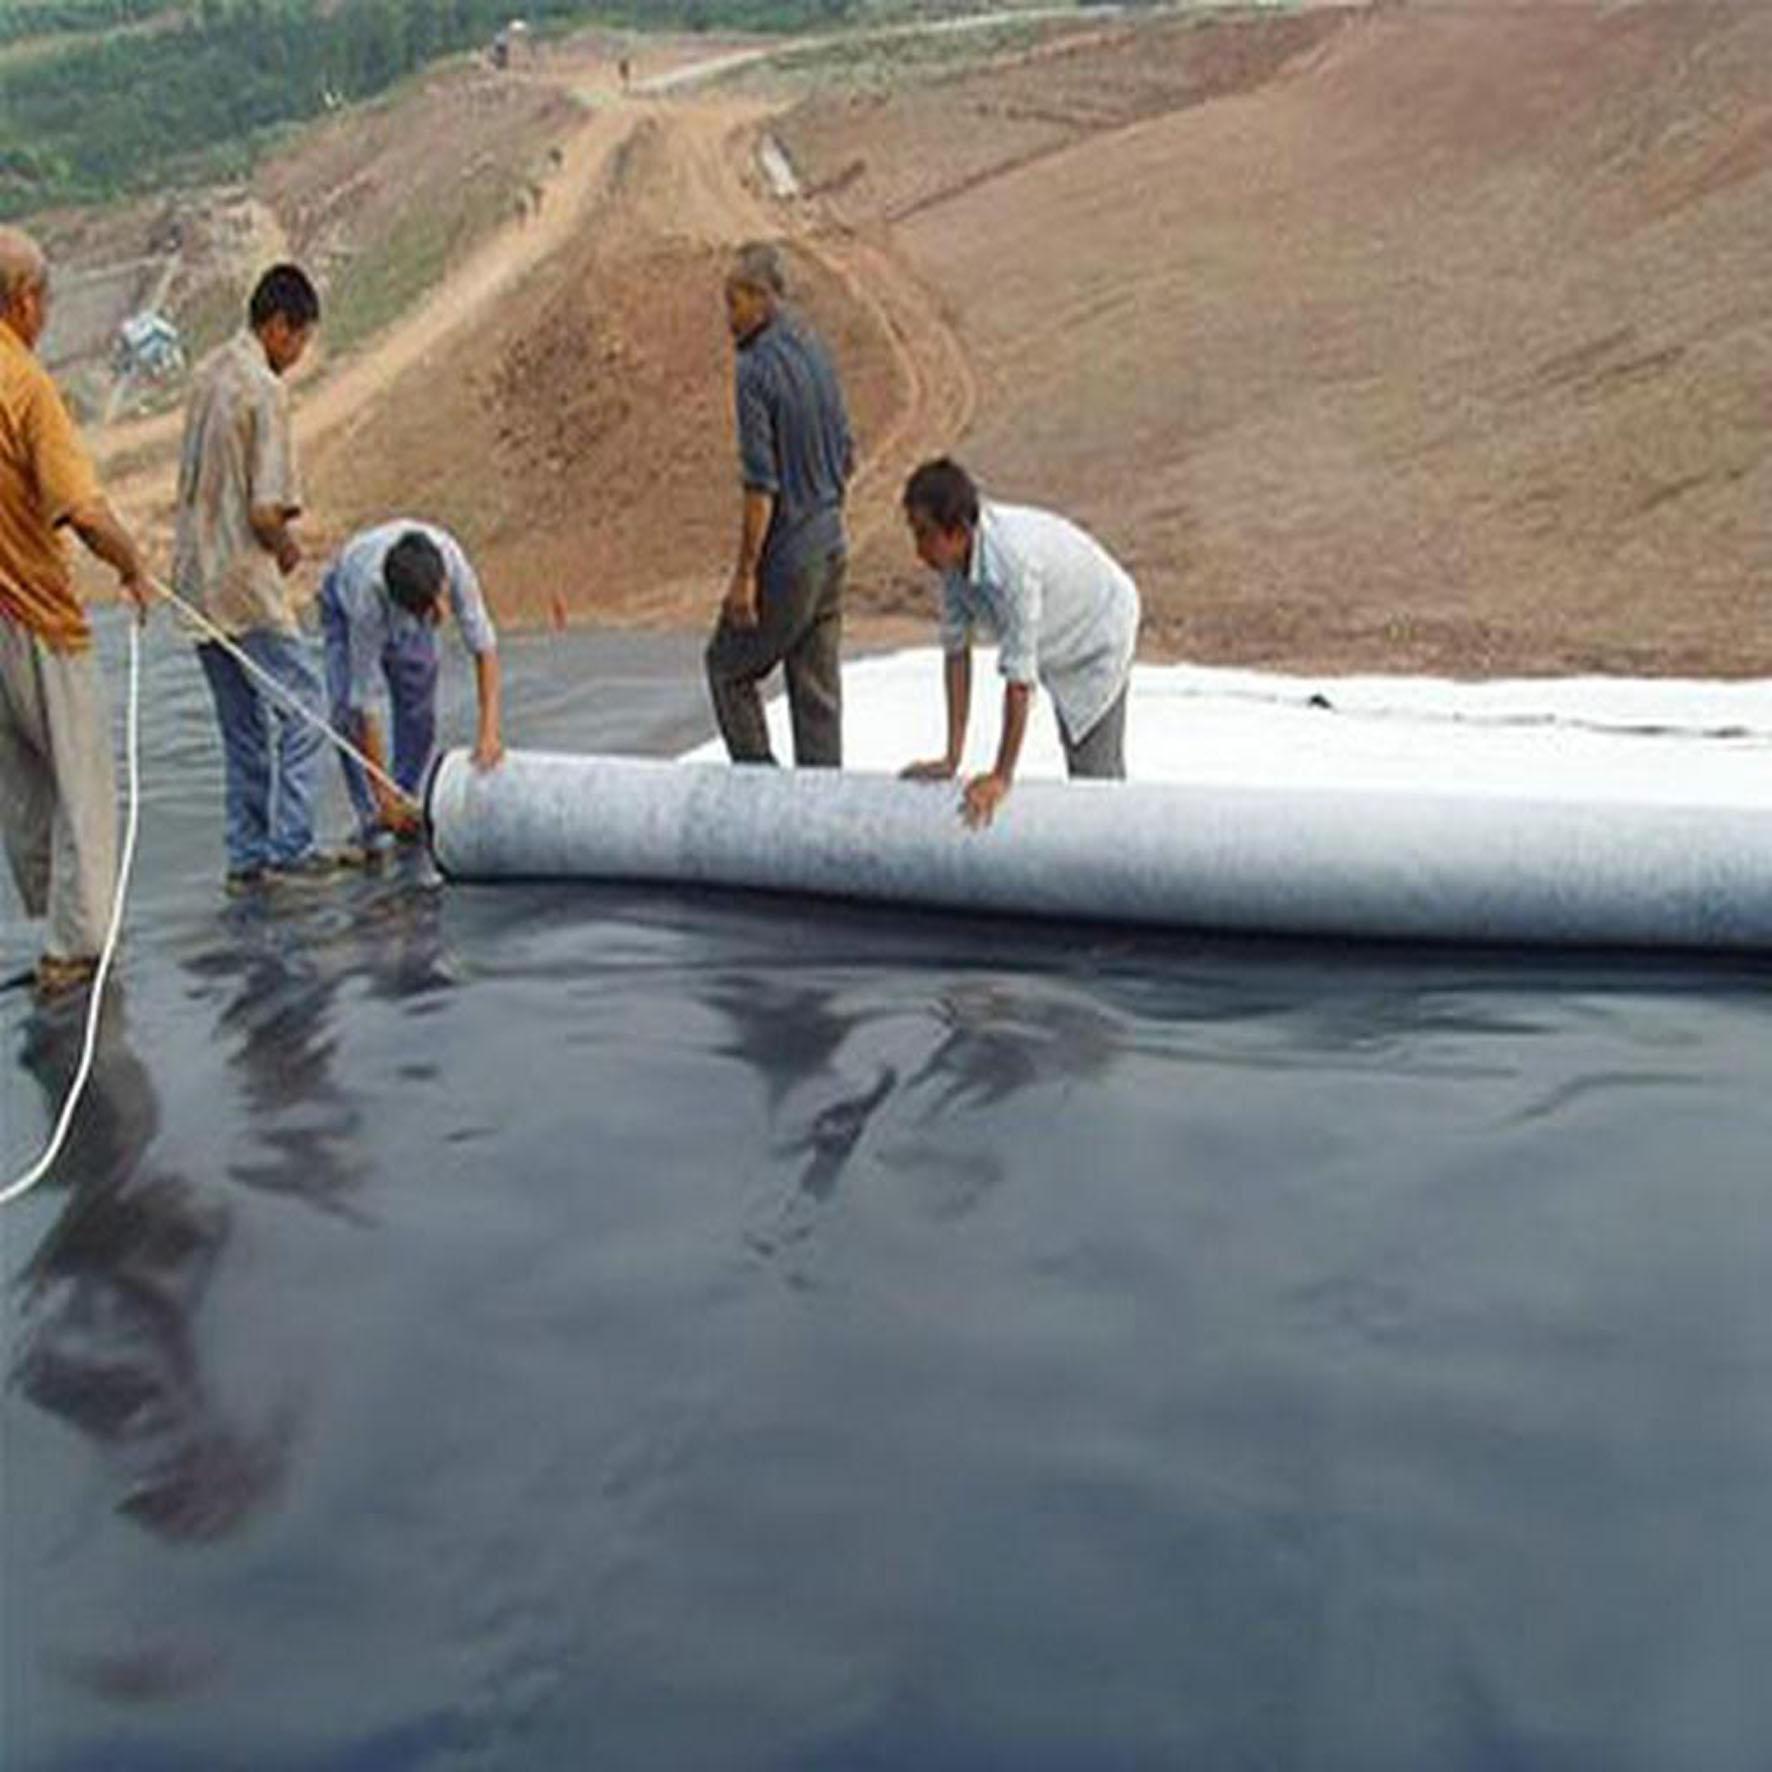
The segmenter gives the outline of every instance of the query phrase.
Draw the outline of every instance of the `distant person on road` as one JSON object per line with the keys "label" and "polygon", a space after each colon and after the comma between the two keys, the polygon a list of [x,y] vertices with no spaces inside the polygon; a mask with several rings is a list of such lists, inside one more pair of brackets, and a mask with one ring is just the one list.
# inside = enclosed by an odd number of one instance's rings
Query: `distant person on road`
{"label": "distant person on road", "polygon": [[46,998],[80,986],[92,978],[107,932],[115,887],[117,836],[112,740],[102,683],[92,655],[92,631],[72,579],[60,532],[67,528],[118,574],[122,590],[144,618],[149,605],[150,583],[137,545],[106,499],[67,408],[35,350],[47,323],[51,281],[45,255],[29,234],[0,226],[0,820],[10,867],[27,917],[47,919],[44,951],[33,972],[37,992]]}
{"label": "distant person on road", "polygon": [[941,624],[948,741],[942,757],[909,765],[904,776],[921,780],[951,780],[962,762],[971,698],[970,646],[975,633],[999,641],[999,670],[1005,681],[1001,736],[994,766],[966,783],[961,810],[969,826],[985,826],[1011,789],[1036,684],[1044,685],[1053,700],[1068,773],[1073,778],[1123,779],[1126,703],[1140,617],[1140,599],[1132,578],[1091,536],[1065,518],[1046,511],[983,500],[967,471],[944,457],[921,465],[906,482],[903,505],[917,556],[942,576]]}
{"label": "distant person on road", "polygon": [[758,683],[779,664],[784,667],[798,766],[841,766],[840,644],[847,557],[843,502],[854,467],[854,447],[844,399],[831,359],[808,325],[783,307],[786,288],[781,256],[772,244],[741,247],[724,285],[728,323],[736,348],[736,395],[742,510],[738,555],[705,660],[714,712],[734,763],[774,763]]}
{"label": "distant person on road", "polygon": [[[200,368],[187,406],[176,504],[175,587],[297,703],[321,716],[324,694],[312,648],[300,631],[286,583],[304,555],[293,526],[303,503],[284,376],[299,362],[319,321],[319,298],[306,273],[291,263],[265,271],[251,295],[247,327]],[[272,694],[220,643],[210,640],[196,647],[218,715],[225,759],[227,890],[240,894],[271,882],[323,882],[334,872],[338,859],[317,847],[313,820],[324,736]]]}
{"label": "distant person on road", "polygon": [[[439,662],[436,632],[446,601],[474,665],[478,704],[478,727],[472,758],[484,770],[502,760],[500,668],[496,635],[473,567],[456,539],[442,527],[400,518],[359,533],[347,541],[325,575],[318,601],[333,724],[410,795],[417,794],[434,747]],[[419,815],[342,751],[341,762],[366,857],[385,845],[387,835],[412,836],[419,830]],[[385,684],[391,711],[392,764],[370,705]]]}

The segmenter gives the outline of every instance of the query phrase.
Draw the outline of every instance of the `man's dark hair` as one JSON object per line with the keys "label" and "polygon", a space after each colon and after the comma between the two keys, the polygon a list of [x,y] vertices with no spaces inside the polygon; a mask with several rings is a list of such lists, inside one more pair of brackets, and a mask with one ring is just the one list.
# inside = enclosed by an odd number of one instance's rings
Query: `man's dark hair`
{"label": "man's dark hair", "polygon": [[404,609],[415,615],[424,615],[442,594],[446,575],[446,563],[440,550],[428,536],[417,530],[408,530],[397,539],[384,557],[383,580],[390,597]]}
{"label": "man's dark hair", "polygon": [[780,248],[772,242],[752,241],[740,245],[734,257],[728,281],[761,293],[777,301],[784,299],[787,292],[786,270]]}
{"label": "man's dark hair", "polygon": [[975,529],[979,521],[980,503],[976,485],[966,470],[950,458],[942,457],[924,463],[911,474],[904,489],[903,504],[906,512],[920,514],[942,529],[950,531],[963,527]]}
{"label": "man's dark hair", "polygon": [[294,263],[279,263],[266,271],[255,286],[249,303],[249,319],[254,330],[262,327],[279,314],[294,328],[307,328],[317,323],[320,315],[319,295],[308,275]]}

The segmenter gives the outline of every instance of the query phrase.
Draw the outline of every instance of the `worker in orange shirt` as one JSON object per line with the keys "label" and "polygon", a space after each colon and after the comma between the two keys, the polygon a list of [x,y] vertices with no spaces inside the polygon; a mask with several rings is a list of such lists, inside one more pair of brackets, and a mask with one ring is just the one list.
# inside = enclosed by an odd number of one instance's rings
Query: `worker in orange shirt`
{"label": "worker in orange shirt", "polygon": [[105,937],[115,888],[117,827],[111,733],[103,687],[92,654],[90,625],[72,579],[61,531],[70,528],[92,553],[116,570],[124,593],[145,617],[151,591],[141,552],[100,489],[96,473],[56,386],[34,352],[46,324],[50,287],[47,259],[30,235],[0,226],[0,820],[11,870],[28,917],[47,919],[44,950],[33,975],[39,996],[53,996],[85,984],[93,975]]}

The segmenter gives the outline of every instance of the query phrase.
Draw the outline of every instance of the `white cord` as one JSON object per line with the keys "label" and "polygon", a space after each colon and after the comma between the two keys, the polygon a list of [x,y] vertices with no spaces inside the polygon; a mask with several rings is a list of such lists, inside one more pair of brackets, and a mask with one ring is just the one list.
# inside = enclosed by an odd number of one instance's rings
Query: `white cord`
{"label": "white cord", "polygon": [[140,622],[132,617],[129,623],[129,667],[126,733],[128,796],[126,822],[115,895],[108,931],[90,988],[87,1025],[82,1056],[49,1143],[35,1164],[0,1193],[0,1207],[22,1197],[48,1172],[62,1149],[93,1064],[104,990],[119,939],[138,832],[140,801],[139,760]]}
{"label": "white cord", "polygon": [[325,721],[306,707],[275,678],[260,667],[202,612],[157,579],[149,579],[152,589],[212,642],[222,647],[285,706],[317,729],[368,773],[376,778],[406,805],[417,811],[423,810],[420,801]]}
{"label": "white cord", "polygon": [[[125,832],[109,929],[90,987],[87,1028],[81,1060],[50,1141],[35,1165],[0,1192],[0,1207],[9,1204],[29,1191],[52,1167],[63,1146],[94,1061],[103,994],[119,939],[136,843],[140,813],[139,729],[141,621],[132,618],[129,623],[129,663],[126,735],[128,798]],[[220,645],[288,708],[319,731],[408,805],[418,809],[419,802],[357,748],[287,691],[198,610],[158,580],[151,580],[152,588],[213,642]]]}

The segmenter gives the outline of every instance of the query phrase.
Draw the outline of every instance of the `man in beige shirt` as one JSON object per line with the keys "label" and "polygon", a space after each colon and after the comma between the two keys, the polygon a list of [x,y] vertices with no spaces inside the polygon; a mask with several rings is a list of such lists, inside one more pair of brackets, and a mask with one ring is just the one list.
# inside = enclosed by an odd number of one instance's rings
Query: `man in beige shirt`
{"label": "man in beige shirt", "polygon": [[91,629],[70,573],[61,531],[70,528],[95,555],[117,570],[124,592],[145,616],[150,586],[137,545],[106,500],[60,394],[34,351],[46,323],[51,284],[44,254],[28,234],[0,226],[0,819],[11,869],[27,916],[47,918],[45,950],[34,972],[39,995],[53,995],[89,980],[109,927],[116,873],[116,806],[109,717],[91,649]]}
{"label": "man in beige shirt", "polygon": [[[174,576],[178,593],[197,606],[252,662],[317,719],[324,717],[322,681],[313,648],[300,632],[286,583],[303,554],[292,526],[303,505],[284,376],[299,361],[319,320],[319,297],[304,271],[283,263],[264,273],[251,296],[248,327],[210,357],[200,371],[187,408],[179,478]],[[231,892],[247,891],[270,881],[309,881],[329,877],[337,863],[315,843],[314,808],[324,739],[321,731],[267,691],[228,649],[212,639],[196,649],[216,706],[225,759],[227,884]]]}

